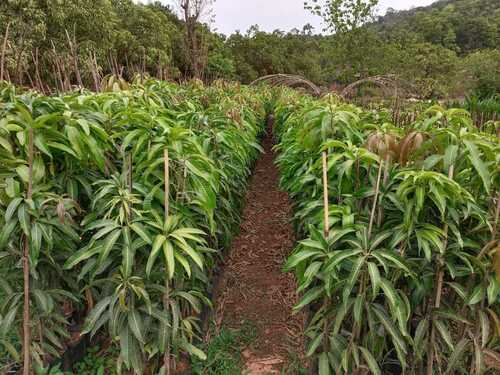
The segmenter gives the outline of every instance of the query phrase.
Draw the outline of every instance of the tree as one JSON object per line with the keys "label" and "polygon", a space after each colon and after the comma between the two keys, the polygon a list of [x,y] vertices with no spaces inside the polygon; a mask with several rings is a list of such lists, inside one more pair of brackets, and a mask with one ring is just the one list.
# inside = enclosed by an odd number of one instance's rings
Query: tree
{"label": "tree", "polygon": [[378,4],[378,0],[328,0],[321,6],[319,0],[309,0],[305,2],[305,8],[309,10],[314,14],[322,17],[326,24],[326,29],[334,33],[345,33],[349,31],[355,30],[373,18],[373,13],[374,7]]}
{"label": "tree", "polygon": [[190,63],[192,75],[196,78],[201,78],[203,73],[204,67],[203,51],[201,34],[198,30],[198,26],[203,17],[211,13],[212,6],[215,0],[178,0],[182,13],[185,24],[185,36],[187,60]]}

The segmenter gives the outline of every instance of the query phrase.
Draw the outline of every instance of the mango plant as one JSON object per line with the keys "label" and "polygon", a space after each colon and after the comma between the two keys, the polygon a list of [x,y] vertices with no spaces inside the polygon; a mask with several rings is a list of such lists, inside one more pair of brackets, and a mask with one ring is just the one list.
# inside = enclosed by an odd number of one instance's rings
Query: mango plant
{"label": "mango plant", "polygon": [[[19,94],[11,86],[1,90],[0,103],[0,211],[0,269],[5,296],[0,309],[0,345],[9,353],[9,359],[29,373],[33,363],[41,368],[65,351],[69,336],[69,325],[81,335],[108,336],[118,348],[117,369],[142,374],[147,370],[170,374],[179,356],[192,355],[205,359],[205,354],[195,346],[199,331],[199,316],[203,307],[210,304],[206,295],[219,250],[229,242],[237,224],[247,178],[260,149],[257,142],[264,116],[258,95],[252,90],[235,86],[205,88],[199,84],[181,87],[164,82],[145,80],[133,85],[98,94],[83,91],[48,98],[32,92]],[[5,272],[10,267],[18,268],[24,272]]]}
{"label": "mango plant", "polygon": [[[296,226],[303,239],[287,261],[284,269],[295,273],[303,296],[296,309],[309,308],[311,315],[307,333],[309,337],[308,355],[316,358],[320,374],[341,373],[381,373],[399,372],[415,374],[455,373],[480,374],[494,370],[499,347],[498,317],[500,284],[495,267],[498,248],[498,139],[494,134],[482,133],[475,128],[468,113],[460,109],[446,109],[436,106],[430,107],[410,126],[400,128],[388,122],[387,116],[347,105],[330,97],[316,100],[285,92],[275,102],[278,163],[282,172],[281,184],[294,199]],[[324,189],[321,153],[328,152],[327,173],[328,207],[321,203],[321,193]],[[334,118],[344,118],[335,131],[324,131]],[[324,222],[329,222],[328,230],[324,230]]]}

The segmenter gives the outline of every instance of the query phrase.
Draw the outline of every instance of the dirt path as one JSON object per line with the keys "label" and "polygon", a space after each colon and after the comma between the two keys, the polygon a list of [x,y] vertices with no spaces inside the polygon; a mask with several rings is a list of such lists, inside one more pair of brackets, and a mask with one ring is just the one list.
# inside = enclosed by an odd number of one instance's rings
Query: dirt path
{"label": "dirt path", "polygon": [[263,141],[265,152],[257,163],[247,195],[240,233],[235,239],[223,269],[216,298],[216,321],[218,325],[238,329],[246,325],[255,327],[257,336],[253,345],[241,353],[245,363],[245,369],[250,375],[265,374],[279,374],[290,366],[292,358],[301,356],[304,340],[303,336],[304,318],[301,314],[291,315],[292,307],[297,303],[296,283],[292,275],[282,273],[282,266],[294,245],[294,233],[291,225],[292,211],[287,194],[278,188],[279,172],[274,164],[273,139],[269,133]]}

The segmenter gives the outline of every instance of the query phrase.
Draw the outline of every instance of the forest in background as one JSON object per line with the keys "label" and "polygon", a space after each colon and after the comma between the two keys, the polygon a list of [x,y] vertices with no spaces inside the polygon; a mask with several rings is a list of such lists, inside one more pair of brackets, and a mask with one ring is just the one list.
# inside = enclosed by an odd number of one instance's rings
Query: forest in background
{"label": "forest in background", "polygon": [[481,97],[488,97],[500,92],[500,6],[496,0],[440,0],[430,6],[404,11],[390,10],[357,30],[341,34],[326,35],[306,24],[301,30],[265,32],[254,26],[245,32],[227,36],[212,32],[199,15],[191,14],[187,19],[194,24],[191,36],[187,32],[186,18],[170,7],[157,2],[139,5],[130,0],[7,0],[0,3],[0,34],[2,38],[2,70],[0,77],[20,85],[33,87],[46,92],[53,88],[64,90],[76,85],[97,89],[103,77],[112,74],[129,81],[138,74],[147,74],[163,79],[182,80],[194,77],[209,81],[216,79],[230,79],[247,83],[267,74],[284,73],[301,75],[322,86],[336,88],[368,76],[394,74],[413,85],[422,98],[459,97],[473,93]]}

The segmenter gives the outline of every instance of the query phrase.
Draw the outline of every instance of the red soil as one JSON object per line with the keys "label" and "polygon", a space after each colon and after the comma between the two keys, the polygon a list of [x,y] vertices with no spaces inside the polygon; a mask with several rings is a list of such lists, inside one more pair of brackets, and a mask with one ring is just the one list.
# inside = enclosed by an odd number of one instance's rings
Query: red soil
{"label": "red soil", "polygon": [[240,233],[235,239],[225,262],[216,295],[216,321],[218,327],[223,326],[233,329],[238,329],[249,324],[256,328],[257,337],[254,343],[242,353],[246,370],[250,374],[278,374],[289,365],[291,357],[302,357],[304,350],[303,329],[305,325],[304,314],[292,315],[292,307],[297,303],[296,282],[292,275],[282,273],[282,265],[293,248],[295,240],[291,224],[292,212],[287,194],[278,188],[279,173],[273,162],[274,154],[272,150],[273,140],[272,135],[267,135],[263,142],[265,152],[257,163],[247,195]]}

